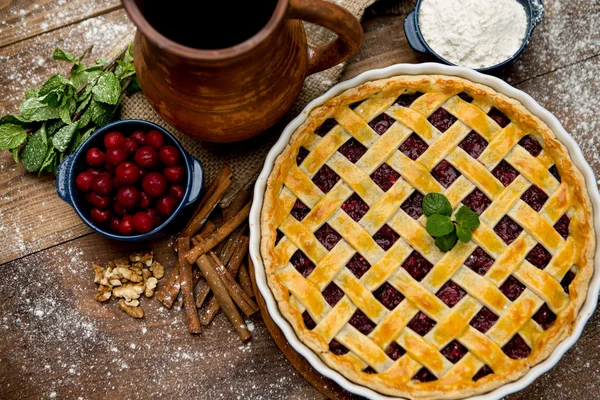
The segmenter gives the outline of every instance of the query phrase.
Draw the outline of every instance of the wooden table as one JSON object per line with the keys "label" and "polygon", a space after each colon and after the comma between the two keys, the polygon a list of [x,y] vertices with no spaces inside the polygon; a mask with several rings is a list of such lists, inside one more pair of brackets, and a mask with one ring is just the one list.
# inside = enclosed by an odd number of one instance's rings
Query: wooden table
{"label": "wooden table", "polygon": [[[93,300],[95,288],[90,262],[104,262],[114,256],[124,255],[133,247],[117,244],[92,233],[56,195],[52,176],[35,177],[14,164],[9,153],[0,154],[0,398],[144,398],[155,396],[166,398],[284,398],[299,399],[323,397],[291,367],[271,339],[260,317],[254,318],[254,339],[242,346],[222,314],[202,336],[189,336],[182,312],[165,310],[155,301],[145,301],[146,319],[134,320],[120,312],[114,303],[104,306]],[[594,0],[546,0],[547,16],[523,56],[501,76],[553,112],[579,143],[593,169],[600,175],[599,141],[600,115],[600,3]],[[40,84],[51,74],[65,71],[65,65],[51,60],[51,52],[57,45],[77,54],[94,43],[93,57],[108,56],[130,40],[134,29],[118,0],[0,0],[0,114],[16,111],[25,88]],[[556,367],[512,399],[597,399],[600,379],[600,315],[595,313],[577,344]],[[366,33],[364,48],[348,63],[343,75],[345,79],[365,70],[407,60],[423,61],[407,48],[402,29],[403,15],[414,3],[385,0],[368,11],[363,25]],[[159,261],[171,266],[174,258],[165,241],[153,243]],[[383,15],[381,10],[395,8],[397,15]]]}

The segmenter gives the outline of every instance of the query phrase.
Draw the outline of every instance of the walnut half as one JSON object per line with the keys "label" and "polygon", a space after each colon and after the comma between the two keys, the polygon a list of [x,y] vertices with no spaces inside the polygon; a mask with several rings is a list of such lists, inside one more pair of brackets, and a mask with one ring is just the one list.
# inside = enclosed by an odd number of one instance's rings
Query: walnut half
{"label": "walnut half", "polygon": [[138,305],[139,306],[132,306],[128,305],[126,301],[124,299],[120,299],[118,302],[118,307],[123,311],[132,317],[137,318],[143,318],[144,316],[144,311],[142,307]]}

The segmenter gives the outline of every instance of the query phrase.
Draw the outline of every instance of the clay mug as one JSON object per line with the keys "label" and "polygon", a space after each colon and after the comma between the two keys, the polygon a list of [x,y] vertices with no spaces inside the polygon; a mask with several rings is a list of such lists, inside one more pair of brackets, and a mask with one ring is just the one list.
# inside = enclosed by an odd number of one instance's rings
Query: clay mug
{"label": "clay mug", "polygon": [[[359,21],[346,9],[324,0],[271,0],[274,8],[265,25],[249,38],[225,48],[198,48],[190,46],[186,41],[189,35],[173,40],[160,32],[146,18],[144,2],[159,0],[123,0],[124,7],[137,28],[134,44],[135,67],[139,83],[146,98],[159,115],[176,128],[190,136],[210,142],[234,142],[255,136],[275,124],[289,109],[297,98],[306,77],[347,60],[362,44],[363,32]],[[308,46],[302,20],[317,24],[337,33],[337,38],[327,44],[317,47]],[[230,22],[230,29],[235,30],[243,21]],[[172,32],[181,33],[182,25],[173,27]],[[267,0],[245,1],[250,5]],[[207,34],[203,34],[210,45],[212,38]],[[160,3],[168,8],[173,1]],[[210,0],[218,3],[227,0]]]}

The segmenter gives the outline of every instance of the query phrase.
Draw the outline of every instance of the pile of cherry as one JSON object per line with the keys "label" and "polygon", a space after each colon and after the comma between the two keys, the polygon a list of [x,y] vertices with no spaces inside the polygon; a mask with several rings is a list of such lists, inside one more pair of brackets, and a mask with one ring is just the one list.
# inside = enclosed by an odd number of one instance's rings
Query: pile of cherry
{"label": "pile of cherry", "polygon": [[88,168],[76,176],[76,188],[85,194],[85,198],[90,207],[89,214],[92,220],[102,226],[107,226],[115,233],[122,235],[130,235],[149,232],[172,214],[185,194],[184,180],[186,171],[181,161],[182,155],[175,146],[165,144],[164,134],[156,130],[145,131],[135,130],[127,139],[122,133],[113,131],[105,135],[103,139],[105,151],[97,147],[90,148],[86,154],[85,160]]}

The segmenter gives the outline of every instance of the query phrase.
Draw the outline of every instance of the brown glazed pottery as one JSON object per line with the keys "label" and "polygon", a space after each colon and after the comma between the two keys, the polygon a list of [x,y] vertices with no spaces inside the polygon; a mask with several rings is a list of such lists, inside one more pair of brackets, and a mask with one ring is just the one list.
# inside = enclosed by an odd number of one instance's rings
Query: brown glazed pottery
{"label": "brown glazed pottery", "polygon": [[[363,32],[359,21],[346,9],[323,0],[278,0],[272,15],[264,27],[248,39],[234,46],[215,50],[203,50],[181,45],[164,36],[151,26],[142,14],[140,0],[123,0],[124,7],[138,28],[134,44],[135,65],[138,79],[144,94],[158,114],[182,132],[199,139],[214,142],[233,142],[252,137],[264,131],[280,119],[295,101],[307,76],[331,67],[349,58],[362,44]],[[336,39],[320,47],[309,47],[301,19],[323,26],[338,34]]]}

